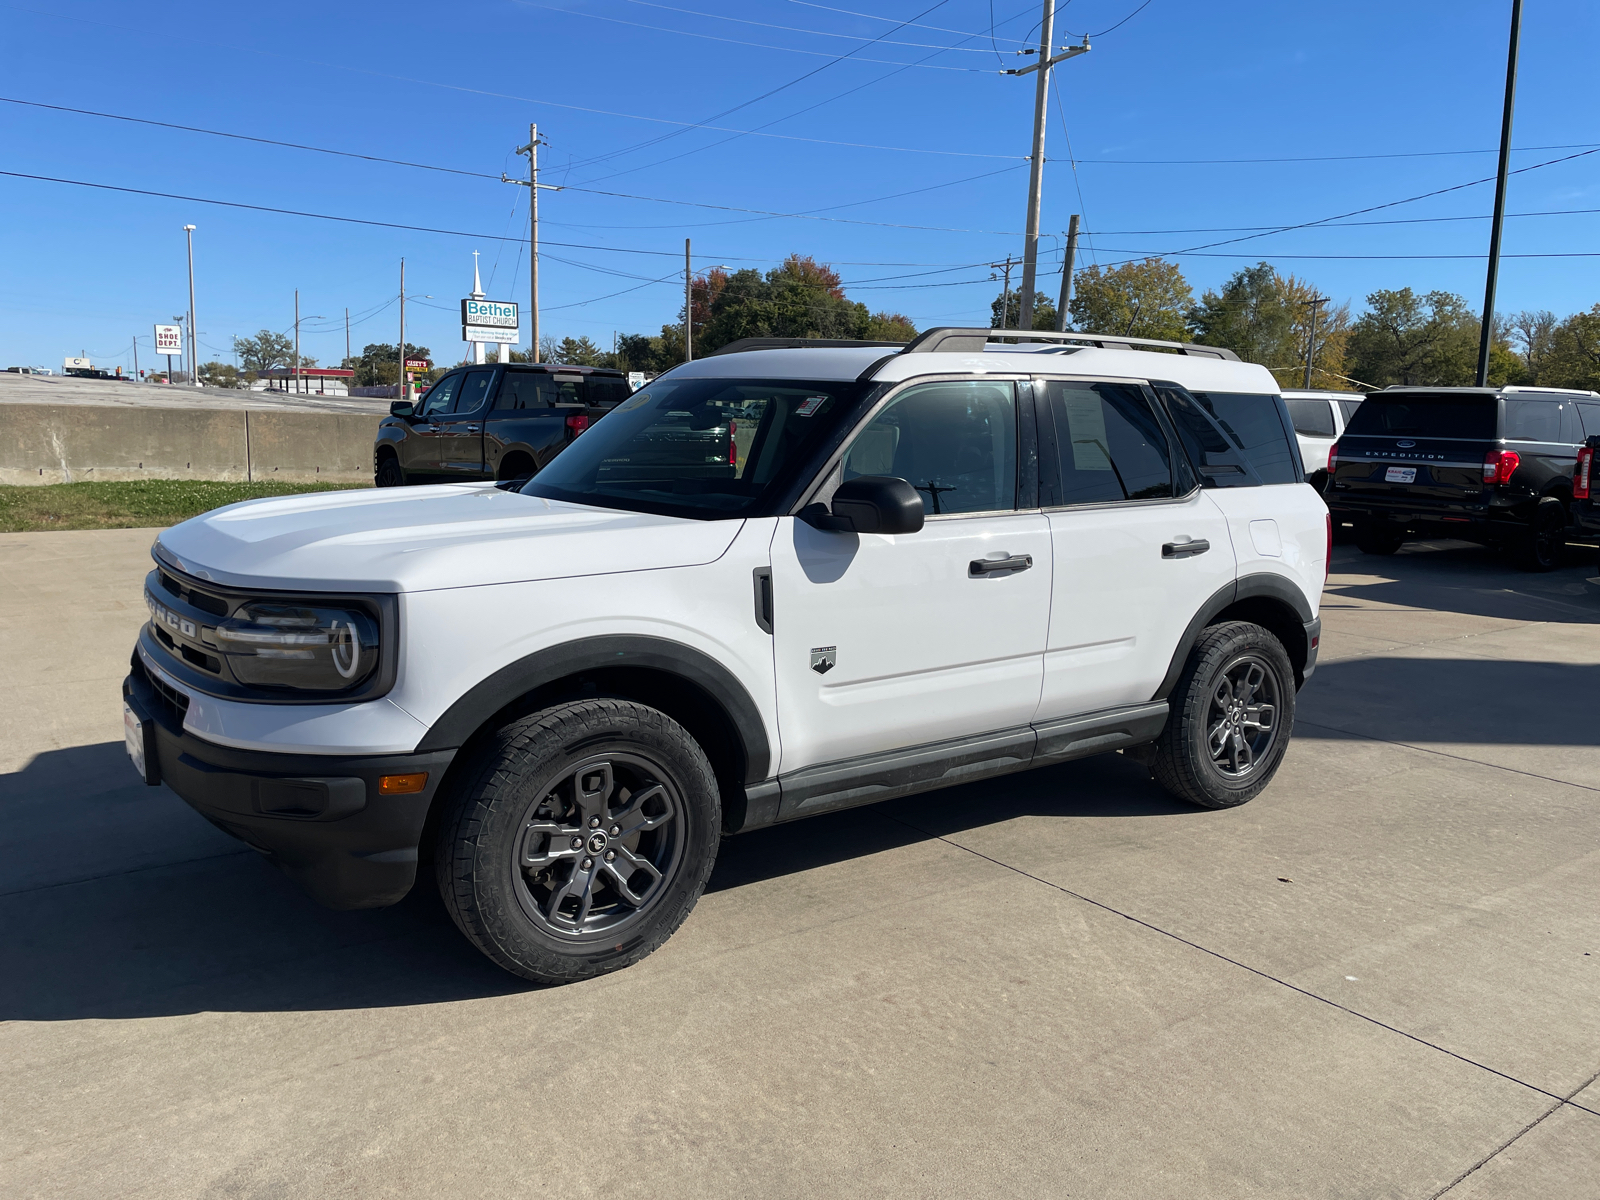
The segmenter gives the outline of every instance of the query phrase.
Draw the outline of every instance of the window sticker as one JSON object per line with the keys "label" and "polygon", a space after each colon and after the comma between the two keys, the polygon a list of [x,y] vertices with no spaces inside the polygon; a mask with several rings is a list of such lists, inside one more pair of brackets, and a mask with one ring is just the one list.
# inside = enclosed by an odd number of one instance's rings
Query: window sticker
{"label": "window sticker", "polygon": [[814,396],[806,399],[799,404],[794,412],[797,417],[808,417],[814,414],[826,401],[828,397]]}
{"label": "window sticker", "polygon": [[619,405],[618,409],[622,411],[629,411],[642,407],[650,401],[651,397],[649,391],[640,391]]}
{"label": "window sticker", "polygon": [[1063,389],[1062,402],[1067,419],[1075,469],[1079,471],[1109,472],[1113,469],[1108,454],[1108,440],[1101,398],[1093,391],[1074,389]]}

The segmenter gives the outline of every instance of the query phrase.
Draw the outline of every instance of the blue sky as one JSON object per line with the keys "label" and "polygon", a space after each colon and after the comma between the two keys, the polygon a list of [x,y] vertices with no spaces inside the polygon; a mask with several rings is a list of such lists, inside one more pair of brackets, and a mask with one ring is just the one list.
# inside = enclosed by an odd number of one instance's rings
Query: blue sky
{"label": "blue sky", "polygon": [[[541,197],[543,332],[611,341],[613,331],[656,332],[681,304],[681,266],[684,237],[693,238],[696,266],[769,267],[794,250],[837,265],[852,297],[927,325],[983,322],[997,289],[985,264],[1021,251],[1033,82],[997,74],[1035,34],[1040,6],[1028,0],[723,0],[487,0],[473,5],[333,3],[119,5],[88,0],[0,4],[0,43],[8,47],[1,97],[197,126],[487,174],[524,171],[513,149],[540,123],[542,180],[571,187]],[[187,306],[183,224],[194,223],[202,355],[228,360],[232,336],[289,327],[300,288],[303,350],[328,365],[343,357],[348,306],[353,347],[397,338],[398,260],[407,260],[407,336],[449,362],[462,355],[456,301],[469,290],[475,249],[492,299],[527,297],[526,190],[497,182],[0,103],[0,170],[469,233],[463,237],[334,222],[0,176],[0,363],[54,366],[78,351],[128,370],[135,335],[148,367],[150,327]],[[1156,0],[1058,70],[1048,132],[1043,229],[1057,233],[1080,211],[1089,232],[1079,261],[1113,263],[1379,205],[1494,174],[1510,0],[1321,4]],[[1492,186],[1483,183],[1352,219],[1407,222],[1279,232],[1177,258],[1197,292],[1264,257],[1356,308],[1375,287],[1448,288],[1480,306],[1488,220],[1491,207]],[[1600,5],[1548,0],[1525,10],[1513,166],[1521,167],[1600,146],[1591,82]],[[1509,212],[1506,233],[1507,256],[1600,252],[1600,212],[1600,186],[1599,153],[1512,176]],[[1600,303],[1600,257],[1509,257],[1502,266],[1499,308],[1571,311]],[[1140,0],[1072,0],[1058,14],[1058,43],[1110,29]],[[774,218],[695,204],[835,218]],[[1058,264],[1060,237],[1043,243]]]}

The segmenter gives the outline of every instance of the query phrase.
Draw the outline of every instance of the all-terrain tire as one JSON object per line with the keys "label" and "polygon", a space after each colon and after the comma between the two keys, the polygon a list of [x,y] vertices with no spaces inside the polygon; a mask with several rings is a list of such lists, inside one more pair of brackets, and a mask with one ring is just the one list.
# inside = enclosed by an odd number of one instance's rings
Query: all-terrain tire
{"label": "all-terrain tire", "polygon": [[1512,547],[1512,559],[1521,569],[1533,572],[1547,572],[1559,567],[1565,545],[1565,538],[1568,522],[1566,510],[1557,498],[1547,497],[1539,502],[1524,534]]}
{"label": "all-terrain tire", "polygon": [[[1205,808],[1230,808],[1251,800],[1269,784],[1281,761],[1292,733],[1295,707],[1295,680],[1292,665],[1280,641],[1270,631],[1253,623],[1234,621],[1208,627],[1192,650],[1172,695],[1170,714],[1149,767],[1156,781],[1172,795]],[[1250,728],[1252,713],[1258,728],[1270,704],[1270,737]],[[1247,747],[1250,762],[1246,770],[1238,770]],[[1251,679],[1255,679],[1254,696],[1242,694]],[[1216,737],[1219,728],[1224,736],[1219,760]]]}
{"label": "all-terrain tire", "polygon": [[406,482],[403,470],[399,466],[397,459],[391,455],[386,454],[380,461],[375,472],[375,487],[393,487],[404,486]]}
{"label": "all-terrain tire", "polygon": [[715,860],[721,829],[720,795],[712,768],[699,744],[670,717],[644,705],[621,699],[594,699],[561,704],[510,722],[482,741],[456,775],[435,848],[435,870],[444,905],[467,938],[500,967],[529,980],[550,984],[581,980],[631,965],[654,951],[683,923],[703,891]]}

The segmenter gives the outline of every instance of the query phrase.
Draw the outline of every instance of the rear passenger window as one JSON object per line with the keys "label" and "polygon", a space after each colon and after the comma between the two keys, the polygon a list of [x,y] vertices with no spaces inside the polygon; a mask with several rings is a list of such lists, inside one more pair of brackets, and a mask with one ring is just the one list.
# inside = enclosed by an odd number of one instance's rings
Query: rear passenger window
{"label": "rear passenger window", "polygon": [[1286,398],[1285,403],[1291,417],[1294,429],[1303,435],[1334,437],[1335,431],[1332,411],[1328,401],[1320,399],[1298,399]]}
{"label": "rear passenger window", "polygon": [[493,370],[479,370],[467,373],[464,379],[452,410],[454,414],[463,415],[477,413],[486,402],[493,377]]}
{"label": "rear passenger window", "polygon": [[496,403],[497,411],[523,410],[549,407],[550,401],[547,395],[540,390],[539,382],[547,377],[539,373],[523,371],[508,371],[503,378]]}
{"label": "rear passenger window", "polygon": [[597,377],[591,376],[588,381],[588,403],[593,406],[611,406],[622,402],[632,394],[625,380],[612,377]]}
{"label": "rear passenger window", "polygon": [[1504,437],[1508,440],[1516,440],[1555,443],[1561,441],[1561,406],[1554,401],[1536,400],[1506,399]]}
{"label": "rear passenger window", "polygon": [[1303,481],[1297,451],[1278,412],[1278,396],[1262,394],[1240,394],[1216,392],[1197,393],[1196,397],[1244,454],[1265,484],[1299,483]]}
{"label": "rear passenger window", "polygon": [[1576,405],[1586,437],[1600,436],[1600,402],[1593,403],[1580,401]]}
{"label": "rear passenger window", "polygon": [[1056,448],[1056,478],[1046,482],[1043,503],[1049,506],[1169,498],[1174,495],[1171,449],[1143,389],[1136,385],[1051,380],[1043,384]]}

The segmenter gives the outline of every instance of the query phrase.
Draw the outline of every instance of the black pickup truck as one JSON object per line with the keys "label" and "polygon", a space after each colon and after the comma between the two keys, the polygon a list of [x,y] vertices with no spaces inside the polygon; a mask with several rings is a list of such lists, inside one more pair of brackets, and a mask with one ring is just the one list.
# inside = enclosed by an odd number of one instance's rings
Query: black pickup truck
{"label": "black pickup truck", "polygon": [[1573,515],[1575,523],[1585,537],[1600,539],[1600,431],[1587,438],[1584,447],[1580,449],[1574,472],[1573,485]]}
{"label": "black pickup truck", "polygon": [[1369,554],[1391,554],[1407,539],[1458,538],[1505,547],[1526,570],[1549,570],[1558,565],[1563,544],[1573,531],[1574,471],[1585,436],[1600,434],[1600,394],[1539,388],[1390,388],[1369,394],[1332,450],[1325,496],[1335,521],[1353,521],[1359,548]]}
{"label": "black pickup truck", "polygon": [[514,480],[533,476],[580,433],[631,395],[625,378],[620,371],[582,366],[515,364],[459,367],[439,379],[413,403],[395,402],[377,432],[374,450],[375,483],[380,487],[473,480]]}

